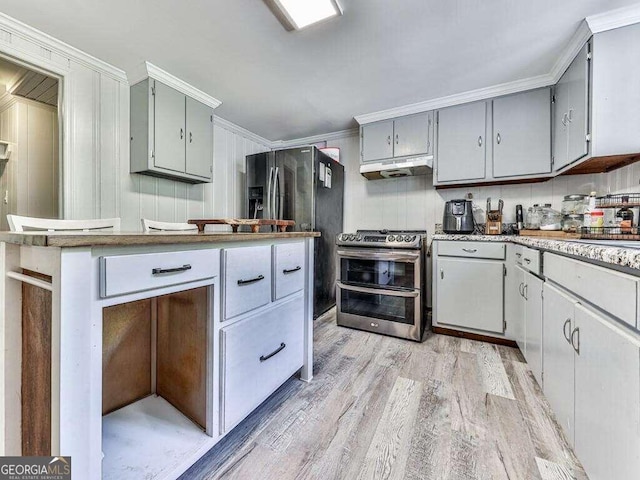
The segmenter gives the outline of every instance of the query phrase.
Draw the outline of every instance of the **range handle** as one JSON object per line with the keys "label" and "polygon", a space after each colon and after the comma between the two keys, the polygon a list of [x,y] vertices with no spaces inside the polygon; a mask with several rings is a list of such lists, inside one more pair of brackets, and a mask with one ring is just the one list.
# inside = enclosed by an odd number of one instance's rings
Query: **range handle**
{"label": "range handle", "polygon": [[351,285],[347,285],[339,281],[336,283],[338,287],[344,290],[377,295],[384,295],[400,297],[407,298],[415,298],[420,295],[420,291],[403,291],[393,290],[374,288],[363,287]]}

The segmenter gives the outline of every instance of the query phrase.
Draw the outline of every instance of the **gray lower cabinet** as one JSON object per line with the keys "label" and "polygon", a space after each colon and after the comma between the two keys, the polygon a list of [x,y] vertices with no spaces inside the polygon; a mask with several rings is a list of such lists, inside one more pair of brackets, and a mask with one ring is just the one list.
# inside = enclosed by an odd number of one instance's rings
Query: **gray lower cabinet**
{"label": "gray lower cabinet", "polygon": [[154,79],[149,78],[131,87],[131,107],[131,173],[138,173],[180,180],[191,183],[202,183],[211,182],[213,159],[213,109]]}
{"label": "gray lower cabinet", "polygon": [[391,120],[387,120],[364,125],[361,129],[361,158],[362,162],[376,161],[393,158],[432,154],[433,134],[433,111],[401,117]]}
{"label": "gray lower cabinet", "polygon": [[551,169],[551,88],[545,88],[498,98],[493,101],[493,174],[495,178],[542,174],[549,174]]}
{"label": "gray lower cabinet", "polygon": [[638,478],[640,470],[640,335],[617,321],[586,305],[580,300],[554,286],[544,284],[544,393],[590,479],[604,479],[629,480]]}
{"label": "gray lower cabinet", "polygon": [[551,406],[559,423],[563,428],[570,445],[574,445],[574,350],[570,342],[570,335],[575,325],[574,310],[575,300],[547,283],[544,286],[543,328],[544,334],[543,352],[544,360],[544,378],[543,391]]}
{"label": "gray lower cabinet", "polygon": [[441,183],[484,179],[486,175],[486,118],[487,102],[478,102],[441,109],[436,114],[437,145],[436,158],[436,182]]}
{"label": "gray lower cabinet", "polygon": [[502,261],[479,259],[444,257],[437,257],[436,273],[436,321],[438,325],[457,326],[482,331],[502,334],[504,330],[504,265]]}
{"label": "gray lower cabinet", "polygon": [[576,333],[573,338],[577,348],[575,359],[575,450],[589,477],[594,480],[603,479],[632,480],[640,476],[640,354],[637,339],[632,339],[624,330],[598,314],[578,304],[575,308]]}

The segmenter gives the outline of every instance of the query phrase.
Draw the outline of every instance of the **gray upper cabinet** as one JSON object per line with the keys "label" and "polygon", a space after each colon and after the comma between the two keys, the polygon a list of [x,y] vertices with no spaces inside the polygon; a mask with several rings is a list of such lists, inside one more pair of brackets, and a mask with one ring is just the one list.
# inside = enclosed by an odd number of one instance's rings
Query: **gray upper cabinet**
{"label": "gray upper cabinet", "polygon": [[195,183],[211,182],[211,174],[213,159],[213,108],[191,98],[179,91],[151,78],[147,78],[131,87],[131,173],[138,173]]}
{"label": "gray upper cabinet", "polygon": [[437,154],[436,178],[438,183],[474,180],[480,180],[485,178],[486,147],[486,102],[478,102],[441,109],[437,113]]}
{"label": "gray upper cabinet", "polygon": [[555,88],[553,107],[554,107],[554,128],[553,153],[554,161],[553,166],[555,171],[559,170],[572,163],[582,158],[588,154],[588,144],[589,124],[588,120],[589,78],[589,44],[586,44],[581,50],[560,79]]}
{"label": "gray upper cabinet", "polygon": [[551,92],[550,87],[502,97],[493,100],[493,176],[497,178],[527,175],[545,174],[551,172]]}
{"label": "gray upper cabinet", "polygon": [[155,82],[155,96],[153,92],[155,109],[155,134],[154,165],[158,168],[181,172],[185,172],[185,160],[186,156],[185,145],[185,104],[186,96],[180,92],[159,82]]}
{"label": "gray upper cabinet", "polygon": [[365,125],[363,125],[361,135],[362,143],[361,150],[361,157],[363,162],[381,160],[393,157],[393,120],[379,122]]}
{"label": "gray upper cabinet", "polygon": [[186,173],[209,179],[211,176],[213,152],[213,114],[211,108],[187,96],[186,101]]}
{"label": "gray upper cabinet", "polygon": [[410,156],[414,155],[429,154],[431,146],[431,140],[430,135],[432,120],[432,112],[429,112],[421,114],[401,117],[394,120],[394,157]]}
{"label": "gray upper cabinet", "polygon": [[433,146],[433,111],[406,116],[364,125],[361,129],[361,156],[362,162],[376,161],[393,158],[432,154]]}

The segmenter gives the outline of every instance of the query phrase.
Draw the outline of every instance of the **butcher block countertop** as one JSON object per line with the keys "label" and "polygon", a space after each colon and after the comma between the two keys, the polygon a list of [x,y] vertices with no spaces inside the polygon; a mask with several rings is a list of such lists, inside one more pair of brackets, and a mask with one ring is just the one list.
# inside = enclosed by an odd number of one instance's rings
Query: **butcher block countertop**
{"label": "butcher block countertop", "polygon": [[185,232],[155,232],[151,233],[129,232],[49,232],[36,231],[16,233],[12,232],[0,232],[0,242],[29,246],[52,247],[78,247],[111,246],[152,245],[215,243],[300,238],[319,237],[321,232],[277,232],[259,233],[207,232],[203,233]]}

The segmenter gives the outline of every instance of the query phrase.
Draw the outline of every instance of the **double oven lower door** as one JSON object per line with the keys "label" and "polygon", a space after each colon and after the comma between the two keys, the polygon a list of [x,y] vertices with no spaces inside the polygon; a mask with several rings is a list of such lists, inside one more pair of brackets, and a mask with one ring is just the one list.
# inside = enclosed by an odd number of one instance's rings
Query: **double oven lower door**
{"label": "double oven lower door", "polygon": [[423,293],[422,250],[401,250],[343,247],[337,251],[337,321],[338,325],[361,329],[420,341],[423,331]]}

